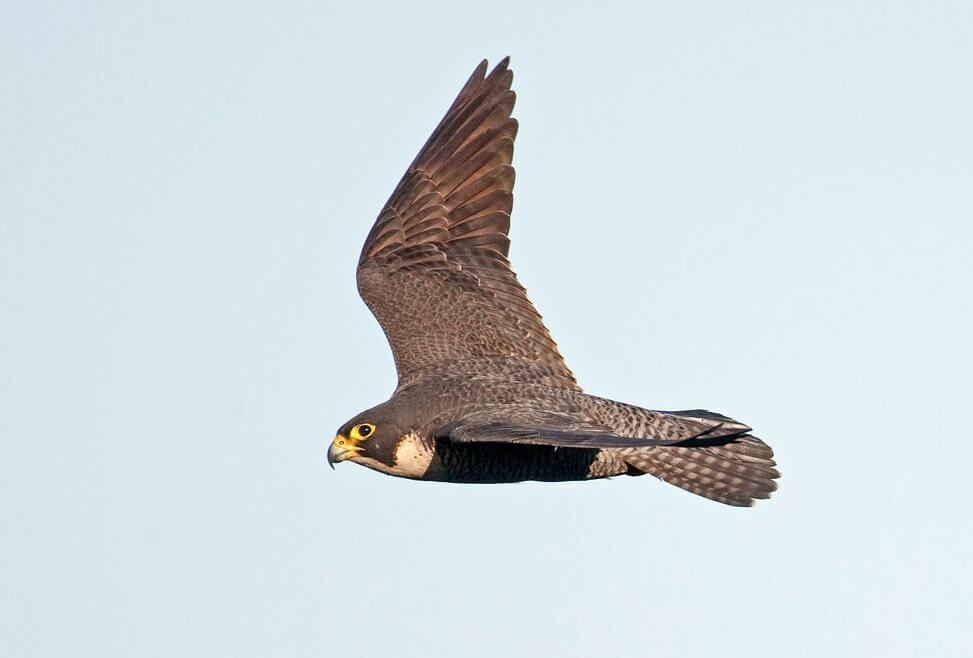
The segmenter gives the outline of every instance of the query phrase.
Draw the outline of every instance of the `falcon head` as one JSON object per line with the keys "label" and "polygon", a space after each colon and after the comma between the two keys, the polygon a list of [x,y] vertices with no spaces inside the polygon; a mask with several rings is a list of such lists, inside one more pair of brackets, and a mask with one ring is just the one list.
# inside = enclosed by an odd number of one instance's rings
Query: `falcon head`
{"label": "falcon head", "polygon": [[390,414],[380,405],[357,415],[340,427],[328,450],[328,461],[332,467],[339,462],[349,460],[380,469],[382,465],[391,466],[394,462],[395,449],[402,436],[402,431]]}
{"label": "falcon head", "polygon": [[415,429],[415,424],[410,421],[410,405],[397,404],[392,400],[359,414],[340,427],[328,450],[328,460],[330,465],[343,461],[351,461],[386,474],[409,478],[425,478],[433,460],[436,443],[423,432]]}

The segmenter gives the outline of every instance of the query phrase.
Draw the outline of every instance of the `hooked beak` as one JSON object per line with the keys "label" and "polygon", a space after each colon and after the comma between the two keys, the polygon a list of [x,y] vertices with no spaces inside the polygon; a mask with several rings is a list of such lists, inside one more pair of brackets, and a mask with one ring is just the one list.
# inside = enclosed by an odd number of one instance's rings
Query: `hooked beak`
{"label": "hooked beak", "polygon": [[334,470],[334,464],[356,456],[360,450],[354,442],[340,434],[330,443],[327,455],[329,465]]}

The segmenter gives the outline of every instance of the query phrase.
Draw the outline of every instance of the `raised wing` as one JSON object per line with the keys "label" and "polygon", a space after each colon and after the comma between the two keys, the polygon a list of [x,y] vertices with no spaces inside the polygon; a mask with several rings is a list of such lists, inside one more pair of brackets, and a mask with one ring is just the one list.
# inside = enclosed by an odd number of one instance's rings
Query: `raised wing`
{"label": "raised wing", "polygon": [[478,66],[391,195],[367,237],[358,266],[358,286],[361,295],[385,331],[393,353],[401,387],[437,373],[456,373],[540,383],[561,388],[579,389],[540,318],[506,260],[514,173],[511,163],[517,121],[510,116],[515,100],[507,58],[488,74],[486,60]]}

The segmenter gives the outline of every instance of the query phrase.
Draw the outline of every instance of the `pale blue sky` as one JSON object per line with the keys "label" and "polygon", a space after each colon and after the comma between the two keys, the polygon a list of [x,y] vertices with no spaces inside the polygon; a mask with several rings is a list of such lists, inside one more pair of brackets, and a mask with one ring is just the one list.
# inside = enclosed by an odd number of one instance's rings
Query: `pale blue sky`
{"label": "pale blue sky", "polygon": [[[973,605],[970,464],[973,202],[973,12],[967,2],[563,4],[353,3],[82,3],[4,2],[0,18],[0,656],[337,656],[954,656],[970,650],[968,623]],[[383,335],[356,294],[353,271],[362,241],[382,202],[477,62],[512,55],[520,124],[511,259],[580,382],[591,392],[655,408],[707,408],[743,419],[776,448],[783,476],[778,495],[750,510],[729,509],[646,478],[552,485],[460,486],[395,480],[347,463],[328,470],[325,449],[340,422],[389,396],[395,376]]]}

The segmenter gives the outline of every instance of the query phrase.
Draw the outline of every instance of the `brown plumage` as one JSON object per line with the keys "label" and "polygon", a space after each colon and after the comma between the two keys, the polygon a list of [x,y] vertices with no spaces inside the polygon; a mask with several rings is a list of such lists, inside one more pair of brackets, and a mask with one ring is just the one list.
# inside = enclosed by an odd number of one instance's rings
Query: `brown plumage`
{"label": "brown plumage", "polygon": [[329,450],[329,462],[351,460],[389,474],[418,479],[464,482],[508,482],[526,480],[573,480],[648,473],[691,492],[732,505],[749,505],[775,491],[777,474],[771,448],[750,434],[749,426],[708,411],[660,412],[583,394],[507,260],[514,170],[511,164],[517,121],[510,116],[515,100],[507,58],[488,74],[485,60],[478,66],[395,189],[365,240],[358,266],[358,290],[388,336],[400,383],[390,400],[360,414],[341,427]]}

